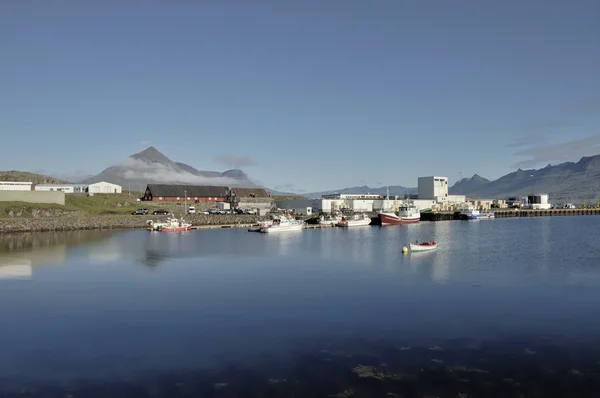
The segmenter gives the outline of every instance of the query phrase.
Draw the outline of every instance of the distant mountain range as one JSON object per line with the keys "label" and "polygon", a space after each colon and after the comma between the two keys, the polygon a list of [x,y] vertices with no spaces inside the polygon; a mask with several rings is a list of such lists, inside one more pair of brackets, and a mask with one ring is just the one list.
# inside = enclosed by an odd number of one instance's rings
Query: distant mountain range
{"label": "distant mountain range", "polygon": [[488,180],[477,175],[467,179],[460,180],[449,189],[451,194],[464,194],[472,198],[503,198],[507,196],[522,196],[537,193],[548,193],[551,202],[579,200],[587,200],[592,201],[600,199],[600,154],[589,157],[583,157],[577,162],[567,162],[556,165],[548,165],[541,169],[518,170],[493,181]]}
{"label": "distant mountain range", "polygon": [[398,196],[399,198],[403,198],[407,194],[417,194],[417,188],[409,188],[401,186],[390,186],[381,187],[377,188],[365,186],[358,186],[356,187],[352,187],[335,190],[309,193],[302,195],[311,198],[320,198],[322,195],[337,194],[368,193],[373,194],[377,194],[385,196],[389,187],[389,193],[390,197]]}
{"label": "distant mountain range", "polygon": [[[547,193],[553,202],[568,201],[580,201],[584,200],[593,201],[600,199],[600,155],[589,157],[584,157],[577,162],[567,162],[556,165],[548,165],[541,169],[518,170],[492,181],[476,174],[472,177],[461,179],[449,188],[449,194],[465,195],[472,199],[504,199],[510,196],[522,196],[537,193]],[[385,195],[387,187],[374,188],[366,186],[361,186],[328,191],[310,193],[303,195],[312,198],[316,198],[324,194],[341,193],[371,193]],[[402,197],[406,194],[417,194],[417,188],[397,186],[389,186],[390,196],[396,196]]]}
{"label": "distant mountain range", "polygon": [[[132,155],[117,164],[107,168],[97,175],[91,176],[76,182],[86,184],[104,181],[120,185],[125,189],[138,190],[143,189],[149,183],[208,185],[220,185],[242,187],[258,187],[259,185],[252,181],[246,173],[238,169],[233,169],[222,172],[199,170],[185,163],[173,161],[152,146],[142,151]],[[290,193],[285,193],[267,189],[272,195],[295,195]]]}

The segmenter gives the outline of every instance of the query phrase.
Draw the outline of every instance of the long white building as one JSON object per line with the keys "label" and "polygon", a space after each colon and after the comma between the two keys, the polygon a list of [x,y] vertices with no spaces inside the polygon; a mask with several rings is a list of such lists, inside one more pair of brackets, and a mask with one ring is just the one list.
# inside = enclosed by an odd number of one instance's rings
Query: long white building
{"label": "long white building", "polygon": [[31,191],[32,189],[32,182],[24,182],[4,181],[0,181],[0,190],[5,191]]}
{"label": "long white building", "polygon": [[35,191],[62,191],[66,193],[74,193],[74,185],[72,184],[37,184],[34,188]]}

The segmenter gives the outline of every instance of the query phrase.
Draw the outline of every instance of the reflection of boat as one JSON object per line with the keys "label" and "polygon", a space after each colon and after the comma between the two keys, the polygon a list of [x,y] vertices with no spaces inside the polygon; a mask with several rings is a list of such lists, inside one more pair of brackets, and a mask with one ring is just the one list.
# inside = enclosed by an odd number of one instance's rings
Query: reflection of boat
{"label": "reflection of boat", "polygon": [[304,222],[300,221],[284,216],[280,216],[274,218],[271,224],[266,224],[260,227],[260,232],[266,233],[279,232],[291,231],[304,230]]}
{"label": "reflection of boat", "polygon": [[394,225],[401,224],[418,223],[420,220],[420,210],[413,205],[401,205],[397,212],[383,212],[379,213],[379,217],[382,225]]}
{"label": "reflection of boat", "polygon": [[321,215],[318,221],[319,225],[327,225],[331,226],[336,225],[341,221],[342,221],[342,217],[338,215],[332,214],[330,214],[326,216],[325,215]]}
{"label": "reflection of boat", "polygon": [[471,205],[462,206],[459,210],[461,218],[469,220],[490,219],[495,217],[494,213],[488,212],[482,213],[473,206]]}
{"label": "reflection of boat", "polygon": [[356,214],[352,216],[353,217],[349,219],[346,217],[342,217],[344,218],[340,221],[336,224],[340,227],[349,227],[362,226],[366,226],[370,225],[371,221],[371,219],[367,214],[361,213],[363,214]]}
{"label": "reflection of boat", "polygon": [[[30,264],[4,264],[0,266],[0,279],[21,279],[25,278],[28,279],[32,277],[32,268]],[[27,263],[27,260],[23,261]]]}
{"label": "reflection of boat", "polygon": [[166,225],[161,226],[159,229],[162,232],[180,232],[187,231],[191,230],[192,224],[188,223],[181,219],[172,218],[167,220]]}
{"label": "reflection of boat", "polygon": [[415,252],[428,251],[433,250],[437,248],[437,242],[433,241],[429,241],[431,242],[417,243],[410,243],[410,246],[411,252]]}

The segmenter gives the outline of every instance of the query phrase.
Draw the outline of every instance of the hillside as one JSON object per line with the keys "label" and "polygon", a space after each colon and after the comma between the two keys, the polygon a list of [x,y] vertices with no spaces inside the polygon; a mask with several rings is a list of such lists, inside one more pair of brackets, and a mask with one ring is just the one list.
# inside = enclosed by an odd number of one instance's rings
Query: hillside
{"label": "hillside", "polygon": [[567,162],[556,165],[548,165],[541,169],[518,170],[492,181],[477,176],[459,181],[450,188],[450,194],[463,194],[473,198],[504,198],[508,196],[521,196],[533,193],[548,193],[551,201],[596,200],[600,198],[600,155],[582,158],[577,162]]}
{"label": "hillside", "polygon": [[70,183],[67,181],[61,180],[51,177],[33,173],[29,172],[12,170],[10,171],[0,171],[0,181],[9,181],[28,182],[32,182],[34,185],[39,184],[57,184]]}
{"label": "hillside", "polygon": [[108,167],[100,173],[84,180],[80,183],[90,183],[105,181],[121,185],[125,190],[129,186],[136,190],[149,183],[160,183],[206,185],[218,185],[252,187],[258,186],[241,170],[228,170],[224,172],[198,170],[188,164],[173,161],[152,146],[145,150],[130,156],[118,164]]}
{"label": "hillside", "polygon": [[309,198],[319,198],[323,195],[335,194],[336,193],[341,194],[364,193],[377,194],[385,196],[389,187],[389,193],[390,197],[396,196],[404,198],[403,197],[408,194],[417,194],[417,188],[409,188],[401,186],[393,186],[385,187],[373,188],[366,186],[355,186],[357,187],[352,187],[329,191],[313,192],[302,195]]}

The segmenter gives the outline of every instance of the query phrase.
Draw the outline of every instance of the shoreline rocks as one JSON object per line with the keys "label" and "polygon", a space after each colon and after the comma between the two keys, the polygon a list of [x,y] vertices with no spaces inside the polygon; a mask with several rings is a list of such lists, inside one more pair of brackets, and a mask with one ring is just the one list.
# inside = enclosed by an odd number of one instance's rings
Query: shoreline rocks
{"label": "shoreline rocks", "polygon": [[[147,225],[147,220],[157,220],[166,219],[168,216],[140,216],[125,215],[121,216],[96,216],[64,217],[17,217],[0,219],[0,233],[40,232],[57,231],[91,230],[114,229],[124,229],[145,228]],[[189,215],[185,220],[190,222],[195,226],[251,224],[256,223],[263,218],[255,215]]]}

